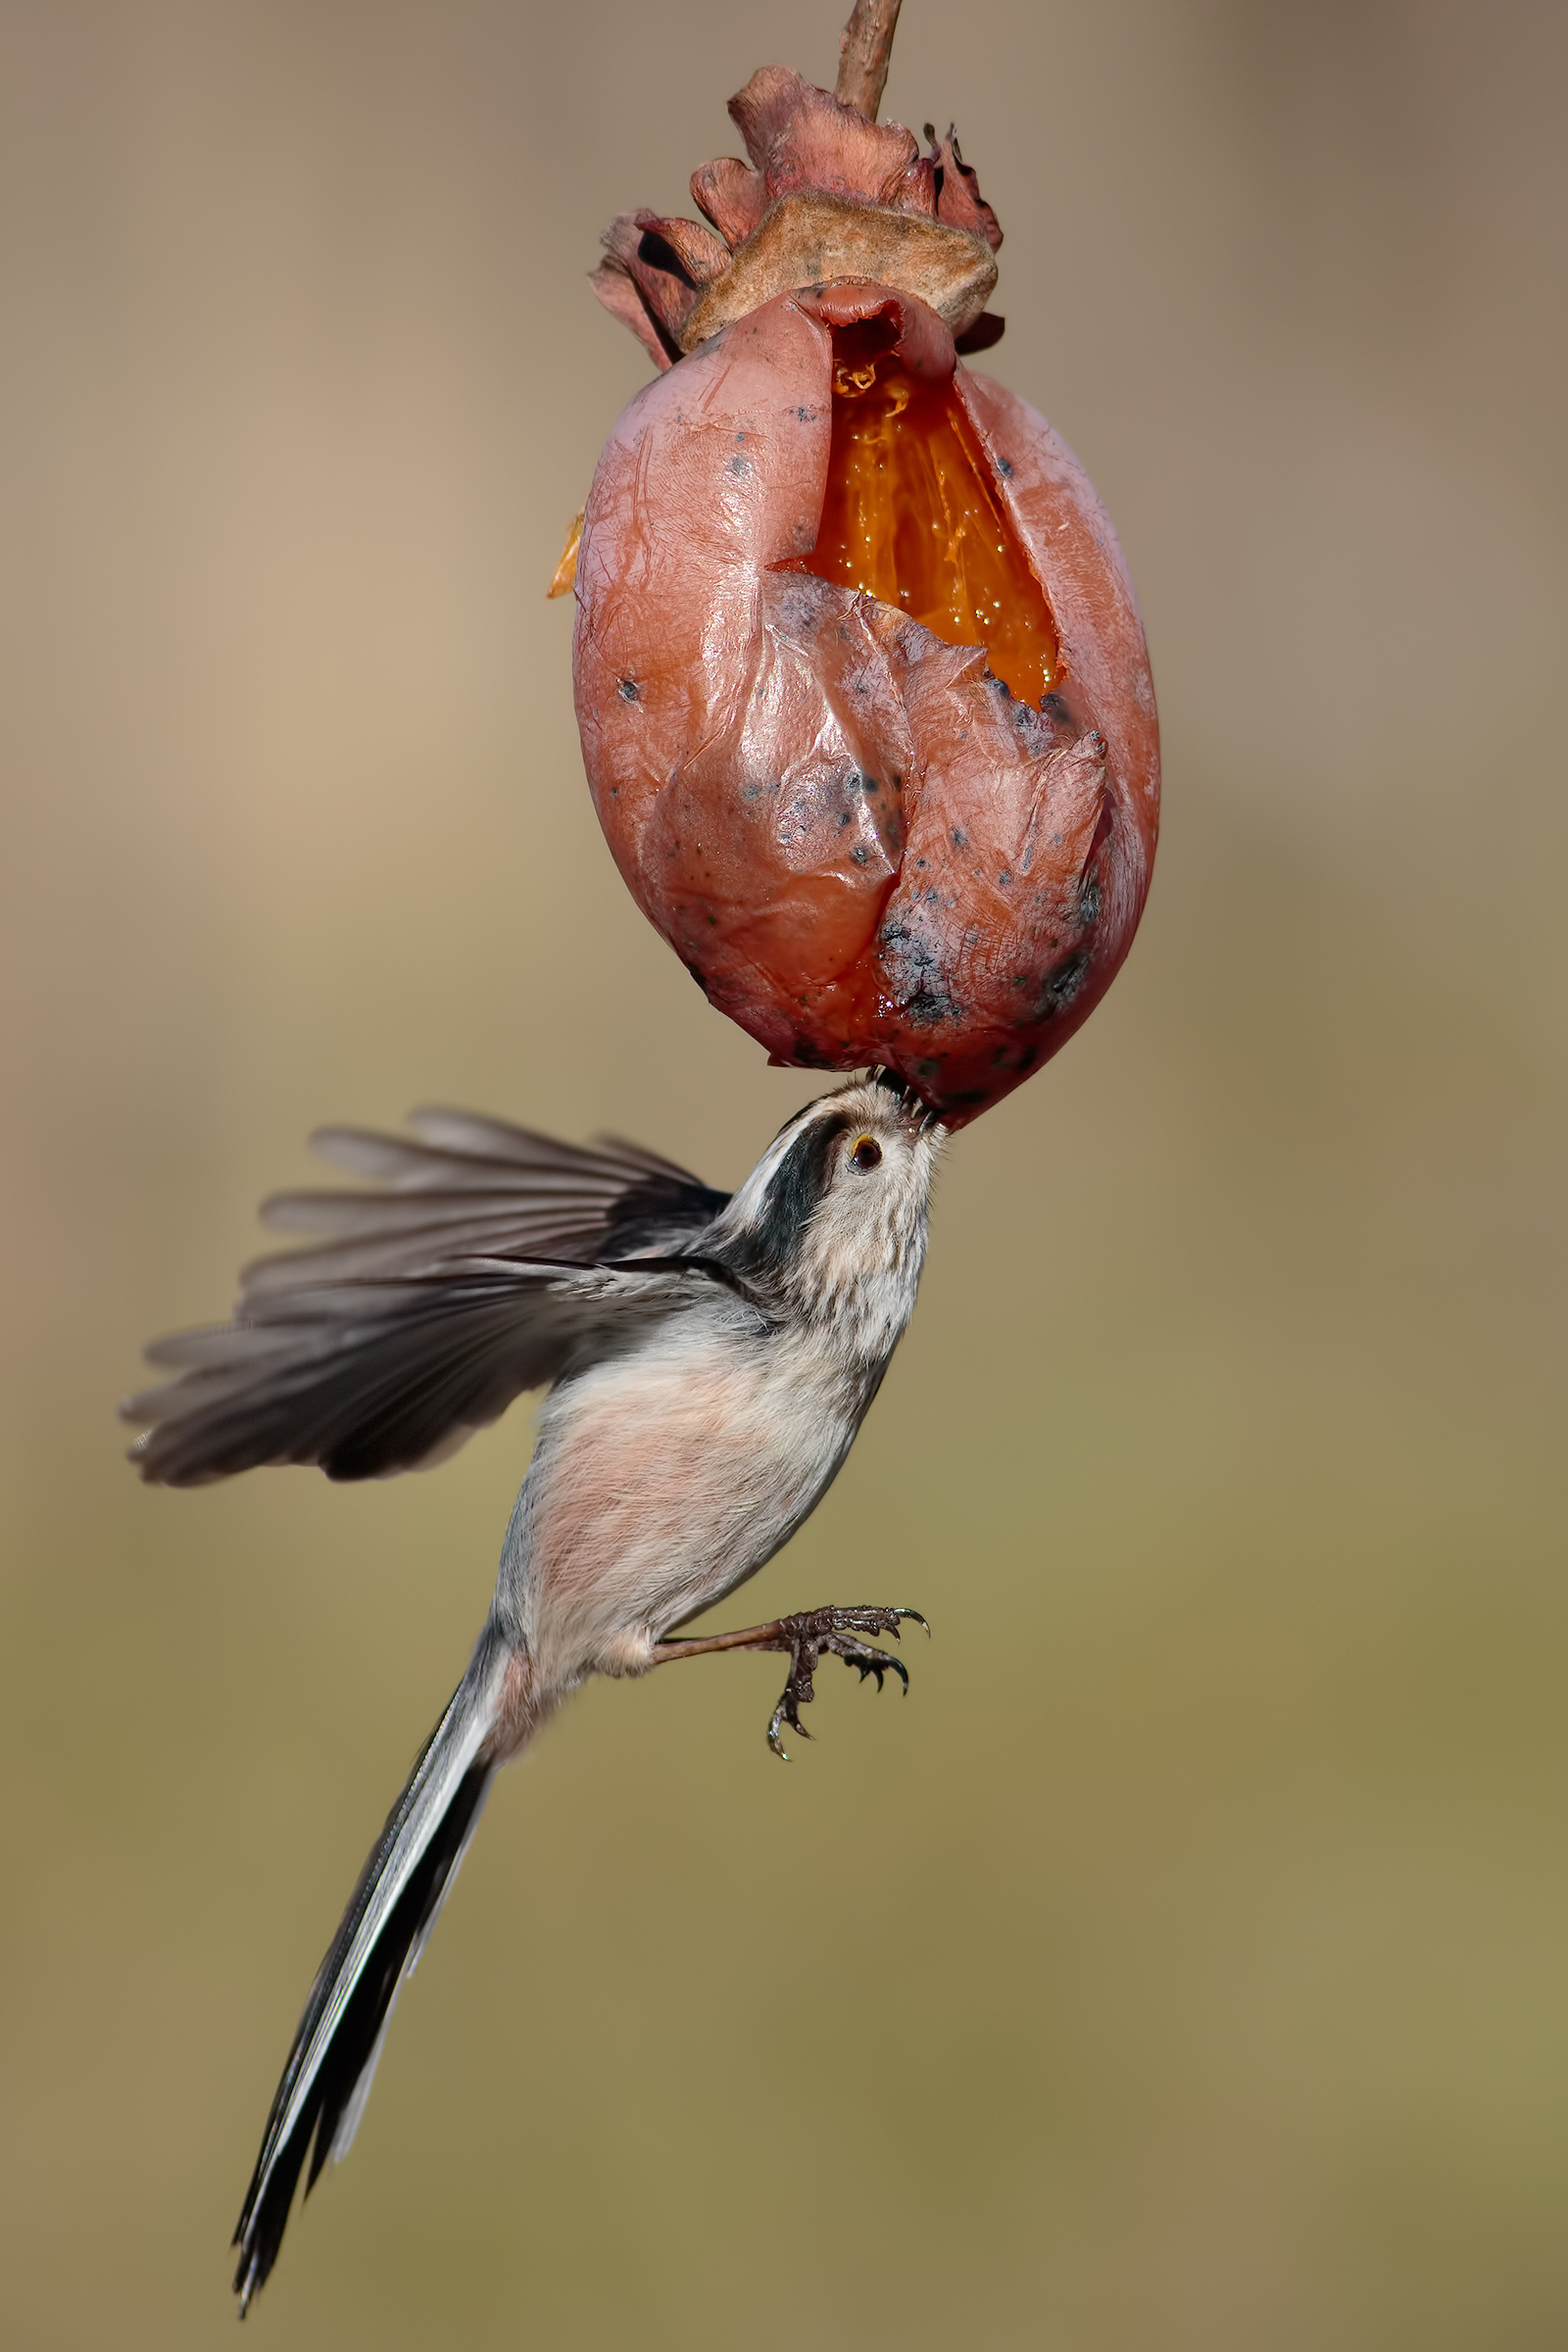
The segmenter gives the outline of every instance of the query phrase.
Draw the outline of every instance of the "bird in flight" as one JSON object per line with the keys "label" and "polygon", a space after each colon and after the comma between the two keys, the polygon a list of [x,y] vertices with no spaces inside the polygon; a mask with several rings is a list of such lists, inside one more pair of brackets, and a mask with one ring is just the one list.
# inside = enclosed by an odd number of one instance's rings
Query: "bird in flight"
{"label": "bird in flight", "polygon": [[408,1138],[330,1128],[313,1140],[326,1158],[375,1187],[286,1193],[265,1205],[269,1222],[312,1240],[248,1267],[233,1322],[155,1343],[148,1359],[174,1376],[122,1408],[143,1431],[131,1456],[149,1482],[187,1487],[270,1463],[315,1464],[338,1481],[381,1476],[438,1460],[526,1391],[548,1387],[532,1456],[502,1547],[494,1598],[470,1660],[378,1838],[316,1978],[279,2082],[235,2235],[241,2313],[272,2270],[307,2155],[306,2191],[354,2139],[400,1984],[416,1964],[500,1768],[590,1675],[625,1676],[720,1649],[776,1649],[790,1664],[766,1736],[779,1756],[825,1654],[882,1681],[905,1666],[866,1637],[897,1636],[913,1609],[868,1604],[818,1608],[718,1636],[683,1637],[677,1631],[758,1573],[809,1515],[843,1463],[912,1312],[926,1245],[931,1179],[945,1131],[907,1088],[876,1071],[810,1103],[787,1123],[732,1197],[629,1143],[577,1148],[501,1121],[440,1108],[414,1113]]}

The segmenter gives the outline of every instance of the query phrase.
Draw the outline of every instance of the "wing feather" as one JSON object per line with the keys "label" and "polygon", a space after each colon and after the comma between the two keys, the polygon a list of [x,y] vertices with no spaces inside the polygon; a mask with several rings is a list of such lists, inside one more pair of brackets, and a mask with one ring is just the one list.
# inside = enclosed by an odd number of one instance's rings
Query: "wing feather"
{"label": "wing feather", "polygon": [[266,1464],[317,1464],[335,1480],[382,1476],[441,1458],[467,1435],[499,1417],[519,1394],[560,1377],[575,1355],[633,1338],[637,1325],[675,1312],[712,1279],[702,1268],[573,1269],[479,1262],[397,1283],[329,1283],[266,1303],[266,1317],[160,1344],[159,1361],[181,1367],[175,1381],[130,1398],[122,1409],[127,1420],[150,1425],[131,1452],[144,1477],[155,1483],[191,1486]]}
{"label": "wing feather", "polygon": [[267,1255],[245,1269],[234,1322],[155,1342],[147,1359],[177,1377],[128,1399],[122,1413],[146,1428],[131,1456],[149,1481],[195,1485],[266,1463],[317,1463],[337,1480],[383,1475],[444,1456],[526,1390],[556,1380],[575,1355],[676,1308],[711,1277],[691,1266],[660,1272],[659,1258],[685,1252],[723,1207],[727,1197],[631,1144],[576,1147],[499,1121],[444,1109],[413,1114],[418,1141],[351,1129],[325,1129],[313,1140],[323,1155],[387,1189],[297,1192],[273,1197],[263,1212],[275,1228],[324,1238],[308,1247]]}

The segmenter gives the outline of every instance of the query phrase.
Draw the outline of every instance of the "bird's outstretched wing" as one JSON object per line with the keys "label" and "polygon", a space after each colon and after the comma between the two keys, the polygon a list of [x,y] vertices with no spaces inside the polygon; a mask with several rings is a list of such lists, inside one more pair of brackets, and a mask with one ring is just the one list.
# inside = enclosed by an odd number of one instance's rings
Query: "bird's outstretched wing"
{"label": "bird's outstretched wing", "polygon": [[146,1427],[131,1455],[147,1480],[191,1486],[266,1463],[317,1463],[336,1480],[383,1475],[442,1457],[524,1391],[556,1379],[575,1355],[674,1309],[710,1277],[692,1268],[660,1270],[660,1261],[703,1234],[727,1199],[673,1165],[619,1141],[586,1150],[472,1114],[425,1109],[410,1119],[417,1140],[329,1129],[312,1140],[335,1164],[379,1180],[386,1190],[286,1193],[264,1204],[266,1220],[287,1230],[326,1237],[314,1246],[263,1258],[245,1270],[234,1323],[155,1342],[147,1358],[178,1377],[127,1400],[123,1416]]}
{"label": "bird's outstretched wing", "polygon": [[333,1237],[311,1249],[261,1258],[242,1274],[241,1314],[256,1299],[322,1277],[418,1274],[432,1259],[464,1254],[560,1259],[587,1264],[678,1248],[702,1231],[724,1206],[728,1198],[675,1165],[617,1139],[580,1148],[494,1119],[444,1108],[424,1108],[410,1114],[415,1139],[343,1128],[318,1130],[311,1143],[319,1155],[353,1174],[376,1180],[382,1191],[291,1191],[263,1203],[262,1219],[277,1230]]}

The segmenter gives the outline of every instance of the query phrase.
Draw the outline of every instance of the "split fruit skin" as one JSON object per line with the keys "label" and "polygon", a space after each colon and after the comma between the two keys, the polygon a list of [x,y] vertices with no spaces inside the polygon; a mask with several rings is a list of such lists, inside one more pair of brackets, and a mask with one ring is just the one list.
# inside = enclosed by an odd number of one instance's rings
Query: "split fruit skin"
{"label": "split fruit skin", "polygon": [[[606,444],[589,497],[577,568],[573,681],[587,771],[599,816],[626,886],[712,1001],[783,1063],[832,1070],[886,1063],[954,1128],[993,1105],[1060,1048],[1094,1008],[1125,956],[1146,900],[1158,824],[1158,736],[1153,692],[1137,606],[1112,526],[1073,452],[1028,404],[956,359],[950,328],[912,294],[843,280],[775,297],[702,344],[635,396]],[[938,560],[967,530],[971,555],[988,530],[1022,620],[982,629],[963,595],[897,584],[866,553],[878,519],[857,509],[850,398],[880,373],[897,433],[929,434],[946,462],[907,446],[883,525],[933,534]]]}

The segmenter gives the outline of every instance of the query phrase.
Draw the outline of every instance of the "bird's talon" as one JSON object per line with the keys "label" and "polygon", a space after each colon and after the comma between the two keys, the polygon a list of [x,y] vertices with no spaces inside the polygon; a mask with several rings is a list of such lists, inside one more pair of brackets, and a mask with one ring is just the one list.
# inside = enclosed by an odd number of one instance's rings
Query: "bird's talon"
{"label": "bird's talon", "polygon": [[800,1708],[814,1698],[813,1675],[819,1657],[833,1654],[857,1670],[861,1683],[874,1676],[879,1693],[889,1673],[898,1675],[903,1695],[907,1695],[909,1676],[901,1658],[855,1637],[863,1634],[883,1634],[899,1640],[902,1621],[911,1618],[930,1634],[928,1623],[917,1610],[876,1606],[825,1607],[777,1620],[777,1647],[788,1647],[792,1661],[790,1677],[768,1726],[768,1744],[782,1760],[788,1760],[780,1733],[786,1724],[806,1738],[811,1737],[800,1719]]}
{"label": "bird's talon", "polygon": [[782,1742],[782,1728],[786,1723],[803,1738],[809,1740],[813,1736],[802,1722],[794,1704],[794,1693],[788,1687],[770,1720],[767,1731],[767,1740],[772,1752],[782,1761],[788,1762],[790,1758]]}

